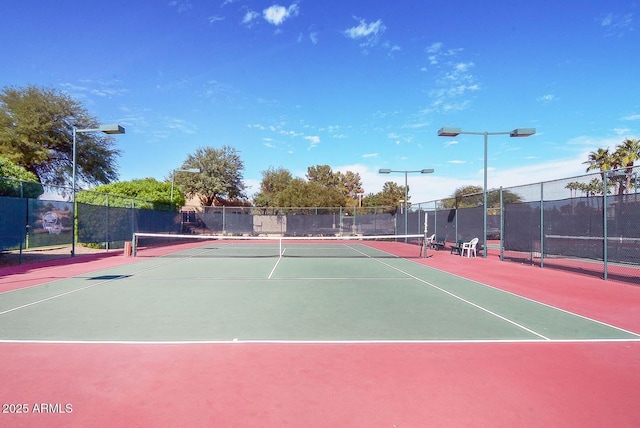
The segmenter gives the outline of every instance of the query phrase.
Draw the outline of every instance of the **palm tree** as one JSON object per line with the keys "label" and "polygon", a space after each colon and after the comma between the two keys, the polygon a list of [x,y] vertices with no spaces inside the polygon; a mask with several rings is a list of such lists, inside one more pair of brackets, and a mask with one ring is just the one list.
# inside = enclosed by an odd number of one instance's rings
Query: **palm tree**
{"label": "palm tree", "polygon": [[[636,139],[630,139],[626,138],[616,149],[613,156],[618,167],[621,167],[625,169],[626,179],[626,184],[624,190],[628,190],[631,186],[631,182],[633,173],[634,162],[640,159],[640,140]],[[619,193],[623,194],[623,189],[620,189]]]}
{"label": "palm tree", "polygon": [[593,151],[589,154],[588,159],[584,164],[589,164],[585,172],[588,172],[597,169],[599,169],[602,180],[604,180],[604,171],[608,171],[611,170],[613,159],[609,152],[608,148],[604,149],[600,147],[597,152],[593,152]]}
{"label": "palm tree", "polygon": [[574,198],[576,196],[577,190],[579,190],[582,183],[578,182],[570,182],[564,187],[569,190],[570,190],[570,198]]}

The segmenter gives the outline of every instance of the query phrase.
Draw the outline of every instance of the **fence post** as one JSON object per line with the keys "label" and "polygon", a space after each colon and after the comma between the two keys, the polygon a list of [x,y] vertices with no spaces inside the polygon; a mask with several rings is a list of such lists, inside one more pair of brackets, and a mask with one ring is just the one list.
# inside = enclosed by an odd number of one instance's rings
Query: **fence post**
{"label": "fence post", "polygon": [[544,184],[542,181],[540,184],[540,267],[543,268],[544,266],[544,246],[545,242],[544,233]]}
{"label": "fence post", "polygon": [[[353,216],[352,235],[356,235],[357,233],[357,212],[356,210],[357,208],[358,207],[354,206]],[[317,213],[317,207],[316,209],[316,215]]]}
{"label": "fence post", "polygon": [[608,173],[609,172],[605,171],[603,181],[604,186],[603,193],[603,244],[603,272],[604,280],[608,280],[608,254],[607,243],[608,239],[607,210],[607,203],[608,181]]}
{"label": "fence post", "polygon": [[222,234],[225,235],[226,235],[226,212],[225,208],[226,208],[223,204],[222,209]]}
{"label": "fence post", "polygon": [[[459,208],[457,203],[456,201],[455,210],[455,216],[454,214],[455,221],[454,225],[455,231],[455,236],[453,241],[457,246],[458,244],[458,238],[459,234],[458,229],[458,222]],[[484,243],[485,247],[486,247],[486,236],[485,237],[485,241]],[[486,218],[485,220],[485,226],[486,224]],[[486,248],[485,248],[484,250],[486,253]]]}
{"label": "fence post", "polygon": [[[20,238],[19,251],[19,264],[22,265],[23,263],[23,253],[24,247],[28,248],[29,242],[29,203],[28,198],[25,202],[25,227],[23,232],[24,234],[24,239]],[[22,198],[19,200],[23,201],[24,199]],[[24,240],[24,245],[22,244]]]}
{"label": "fence post", "polygon": [[433,233],[437,234],[436,235],[435,239],[439,238],[438,237],[437,217],[437,213],[438,205],[437,201],[434,201],[434,229]]}
{"label": "fence post", "polygon": [[500,255],[499,257],[500,261],[504,261],[504,247],[503,243],[504,237],[504,218],[503,195],[503,188],[504,187],[500,186],[499,191],[500,214],[500,242],[499,240],[500,249],[499,251]]}
{"label": "fence post", "polygon": [[105,248],[108,252],[109,248],[109,195],[108,192],[105,196],[105,206],[106,204],[105,211],[106,209],[105,216],[106,221],[105,234]]}

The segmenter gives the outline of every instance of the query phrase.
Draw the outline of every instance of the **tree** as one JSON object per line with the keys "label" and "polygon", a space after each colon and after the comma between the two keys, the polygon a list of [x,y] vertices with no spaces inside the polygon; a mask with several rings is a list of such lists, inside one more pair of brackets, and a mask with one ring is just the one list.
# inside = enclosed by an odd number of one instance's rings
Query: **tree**
{"label": "tree", "polygon": [[625,139],[622,144],[618,145],[613,155],[616,169],[618,167],[624,168],[625,174],[626,176],[624,185],[621,184],[618,194],[621,194],[631,188],[631,183],[633,176],[634,162],[640,159],[640,140],[636,139]]}
{"label": "tree", "polygon": [[348,171],[344,173],[333,171],[329,165],[317,165],[307,168],[306,180],[302,178],[294,178],[290,172],[282,167],[277,169],[271,168],[262,172],[263,177],[260,187],[260,192],[254,196],[254,202],[257,207],[341,207],[357,205],[358,193],[362,193],[362,186],[359,174]]}
{"label": "tree", "polygon": [[[394,182],[389,181],[384,183],[382,191],[376,194],[368,194],[363,200],[363,206],[371,207],[376,206],[396,207],[404,204],[399,202],[405,198],[405,187],[401,186]],[[408,194],[408,187],[407,192]]]}
{"label": "tree", "polygon": [[362,186],[361,178],[359,174],[349,171],[344,172],[346,173],[338,173],[339,183],[339,189],[346,198],[347,206],[358,206],[358,201],[359,195],[364,193]]}
{"label": "tree", "polygon": [[[454,208],[470,208],[484,205],[484,201],[483,188],[479,186],[469,185],[457,188],[451,197],[442,201],[442,207],[451,209]],[[500,190],[487,190],[487,207],[491,214],[497,214],[501,203]],[[502,189],[502,203],[517,203],[521,201],[521,197],[506,189]]]}
{"label": "tree", "polygon": [[[128,208],[132,206],[132,198],[136,208],[151,209],[166,209],[171,206],[170,198],[171,186],[171,182],[161,182],[153,178],[146,178],[113,183],[96,187],[90,191],[77,192],[76,199],[78,202],[96,205],[106,205],[108,196],[108,205],[116,207],[124,207]],[[174,191],[174,209],[184,205],[185,201],[184,195],[180,192]]]}
{"label": "tree", "polygon": [[314,166],[308,167],[306,177],[309,182],[316,182],[326,187],[334,187],[338,186],[339,182],[339,175],[333,172],[332,168],[327,165],[318,165]]}
{"label": "tree", "polygon": [[277,194],[275,201],[279,207],[337,207],[344,206],[345,199],[341,192],[335,187],[327,187],[318,182],[314,181],[308,182],[300,178],[294,178],[285,189]]}
{"label": "tree", "polygon": [[457,188],[452,195],[450,199],[447,199],[442,202],[443,208],[465,208],[481,206],[483,203],[483,188],[479,186],[469,185]]}
{"label": "tree", "polygon": [[287,170],[281,167],[277,169],[271,167],[267,170],[262,172],[262,179],[259,192],[254,197],[254,204],[258,207],[275,207],[279,205],[275,202],[277,195],[289,186],[293,179],[291,173]]}
{"label": "tree", "polygon": [[346,206],[353,206],[357,205],[358,193],[362,193],[362,185],[360,175],[351,171],[346,171],[345,173],[335,172],[327,165],[315,165],[317,166],[308,167],[306,176],[308,181],[318,183],[327,188],[334,188],[340,191],[344,197]]}
{"label": "tree", "polygon": [[564,187],[569,190],[570,190],[570,197],[572,198],[576,197],[577,191],[580,190],[583,183],[577,182],[570,182]]}
{"label": "tree", "polygon": [[6,196],[36,198],[42,194],[44,190],[41,184],[37,182],[37,177],[33,173],[28,171],[24,168],[14,163],[0,155],[0,196]]}
{"label": "tree", "polygon": [[[623,175],[611,175],[608,181],[617,187],[617,193],[620,197],[631,188],[634,168],[634,163],[640,159],[640,141],[636,139],[626,139],[618,145],[613,153],[609,153],[609,149],[598,148],[595,152],[591,152],[588,157],[588,160],[582,163],[588,164],[587,172],[597,169],[600,171],[601,180],[604,181],[604,174],[608,171],[619,169],[623,170]],[[599,188],[604,192],[604,185],[595,186],[592,181],[590,185],[580,190],[590,193]]]}
{"label": "tree", "polygon": [[175,183],[179,185],[189,197],[197,196],[203,206],[246,204],[242,199],[246,198],[242,172],[244,165],[236,149],[226,145],[219,149],[207,147],[197,149],[195,153],[188,156],[182,165],[182,169],[197,168],[202,172],[198,174],[180,174],[175,176]]}
{"label": "tree", "polygon": [[[93,129],[99,126],[97,119],[93,118],[82,105],[65,94],[55,90],[33,86],[22,88],[4,87],[0,92],[0,150],[10,160],[36,175],[39,182],[57,185],[69,185],[72,181],[73,126],[83,129]],[[116,165],[115,161],[120,152],[113,148],[113,138],[101,133],[78,133],[76,140],[77,181],[89,184],[105,184],[117,179]]]}
{"label": "tree", "polygon": [[601,178],[604,179],[604,171],[611,170],[612,160],[611,156],[608,149],[599,148],[596,152],[591,152],[588,156],[588,160],[582,163],[588,164],[586,171],[587,172],[597,169],[601,172]]}

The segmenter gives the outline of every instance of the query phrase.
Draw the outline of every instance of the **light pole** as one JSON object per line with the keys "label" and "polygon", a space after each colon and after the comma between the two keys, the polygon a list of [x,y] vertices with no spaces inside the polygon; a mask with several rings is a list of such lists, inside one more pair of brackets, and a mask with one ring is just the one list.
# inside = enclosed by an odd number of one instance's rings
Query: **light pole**
{"label": "light pole", "polygon": [[170,198],[171,204],[173,207],[174,189],[174,182],[175,176],[177,172],[200,173],[202,171],[198,168],[191,168],[187,169],[174,169],[172,174],[171,189]]}
{"label": "light pole", "polygon": [[76,156],[76,134],[79,133],[102,132],[106,134],[124,134],[125,130],[123,127],[117,124],[112,124],[108,125],[101,125],[97,128],[91,128],[77,129],[74,125],[73,127],[72,163],[72,201],[73,205],[72,228],[72,244],[71,257],[75,256],[76,225],[76,171],[77,167]]}
{"label": "light pole", "polygon": [[480,132],[462,131],[461,128],[451,127],[444,127],[438,130],[438,136],[443,136],[454,137],[461,134],[474,135],[484,135],[484,172],[483,195],[483,233],[484,237],[483,242],[483,257],[487,258],[487,189],[487,173],[488,151],[488,135],[510,135],[510,137],[527,137],[536,133],[536,128],[518,128],[511,131],[495,132]]}
{"label": "light pole", "polygon": [[[404,234],[408,235],[408,180],[408,173],[414,173],[429,174],[434,172],[434,169],[410,170],[399,170],[383,169],[379,169],[379,173],[381,174],[400,173],[404,173],[405,178],[405,182],[404,213]],[[407,242],[407,237],[405,237],[405,242]]]}

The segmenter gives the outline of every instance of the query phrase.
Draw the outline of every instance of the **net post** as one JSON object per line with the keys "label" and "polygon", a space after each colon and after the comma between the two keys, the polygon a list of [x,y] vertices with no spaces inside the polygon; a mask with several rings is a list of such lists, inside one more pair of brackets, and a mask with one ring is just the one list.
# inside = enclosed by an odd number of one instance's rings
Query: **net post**
{"label": "net post", "polygon": [[427,241],[428,237],[428,214],[426,210],[424,212],[424,228],[422,240],[422,243],[420,251],[420,256],[426,258],[428,258],[428,245]]}
{"label": "net post", "polygon": [[137,236],[135,232],[132,234],[131,249],[131,255],[132,257],[136,257],[137,247]]}

